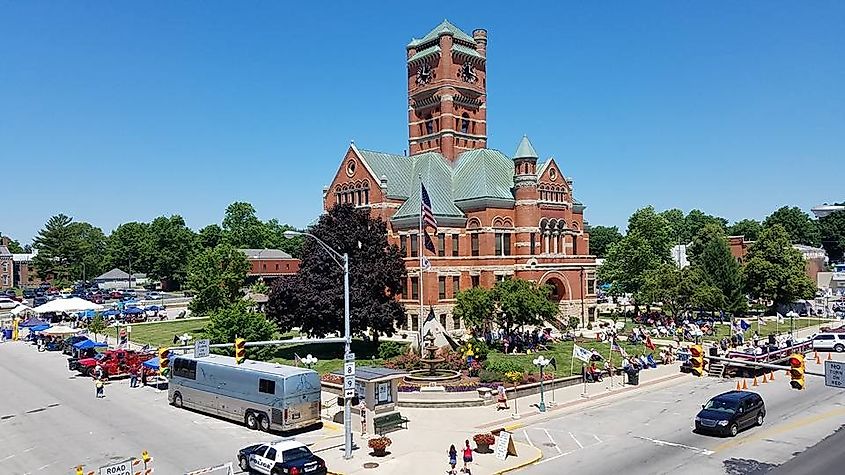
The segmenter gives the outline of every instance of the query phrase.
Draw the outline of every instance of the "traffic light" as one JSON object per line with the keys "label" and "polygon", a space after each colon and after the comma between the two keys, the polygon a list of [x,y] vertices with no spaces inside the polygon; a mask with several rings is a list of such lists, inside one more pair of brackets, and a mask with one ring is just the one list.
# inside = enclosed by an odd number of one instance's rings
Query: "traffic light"
{"label": "traffic light", "polygon": [[170,350],[167,348],[161,348],[158,350],[159,364],[159,374],[166,377],[169,372],[169,364]]}
{"label": "traffic light", "polygon": [[242,364],[245,359],[245,353],[246,351],[245,346],[246,340],[241,338],[236,338],[234,343],[235,351],[235,358],[236,364]]}
{"label": "traffic light", "polygon": [[789,361],[791,367],[790,374],[791,379],[790,384],[793,389],[803,390],[805,386],[805,365],[804,354],[790,354]]}
{"label": "traffic light", "polygon": [[703,350],[702,345],[692,345],[690,348],[690,352],[691,374],[698,377],[702,377],[704,374],[704,354]]}

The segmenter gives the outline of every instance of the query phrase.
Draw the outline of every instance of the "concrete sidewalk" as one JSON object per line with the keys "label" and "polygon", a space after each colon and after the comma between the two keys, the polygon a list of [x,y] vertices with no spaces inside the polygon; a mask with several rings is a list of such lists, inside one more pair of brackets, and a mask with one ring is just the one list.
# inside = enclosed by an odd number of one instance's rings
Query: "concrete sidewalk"
{"label": "concrete sidewalk", "polygon": [[[373,469],[363,467],[368,463],[377,463],[376,472],[410,475],[426,475],[448,472],[447,450],[452,443],[459,451],[459,467],[462,466],[460,451],[467,439],[474,448],[473,435],[501,429],[510,430],[543,420],[555,417],[568,408],[572,409],[611,397],[621,397],[633,391],[639,391],[683,377],[691,377],[680,373],[677,364],[673,364],[640,372],[640,386],[624,385],[621,377],[605,378],[602,382],[587,384],[585,394],[583,385],[546,389],[545,399],[548,407],[546,412],[540,413],[537,407],[540,395],[532,395],[509,401],[510,410],[497,410],[496,406],[433,409],[427,408],[399,408],[400,413],[409,419],[408,429],[391,432],[387,435],[392,441],[387,457],[374,457],[365,443],[372,435],[363,436],[357,432],[353,433],[355,443],[359,445],[352,460],[343,460],[343,448],[342,427],[338,425],[337,435],[315,444],[312,449],[325,459],[331,472],[338,474],[372,473]],[[470,473],[486,475],[509,472],[538,461],[542,456],[541,451],[528,445],[516,443],[517,456],[510,456],[504,461],[497,460],[493,454],[475,454]],[[516,407],[520,418],[514,419],[511,415]]]}

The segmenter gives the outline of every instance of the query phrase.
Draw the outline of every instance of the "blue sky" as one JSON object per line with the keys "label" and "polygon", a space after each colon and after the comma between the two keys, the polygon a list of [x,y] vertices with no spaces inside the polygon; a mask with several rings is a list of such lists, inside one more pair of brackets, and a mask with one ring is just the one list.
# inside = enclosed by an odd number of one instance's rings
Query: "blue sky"
{"label": "blue sky", "polygon": [[404,46],[447,18],[467,32],[478,27],[488,28],[488,145],[511,155],[524,132],[543,158],[554,155],[566,175],[574,177],[576,197],[587,205],[586,218],[592,224],[623,225],[632,211],[641,206],[696,208],[731,219],[761,218],[784,204],[809,207],[842,199],[845,134],[845,2],[677,2],[362,2],[190,1],[170,2],[0,1],[0,162],[3,166],[4,209],[0,231],[27,243],[51,215],[62,212],[110,231],[119,223],[178,213],[195,229],[220,220],[228,202],[252,201],[261,217],[303,226],[315,219],[321,210],[321,188],[330,181],[351,139],[363,148],[401,153],[407,146]]}

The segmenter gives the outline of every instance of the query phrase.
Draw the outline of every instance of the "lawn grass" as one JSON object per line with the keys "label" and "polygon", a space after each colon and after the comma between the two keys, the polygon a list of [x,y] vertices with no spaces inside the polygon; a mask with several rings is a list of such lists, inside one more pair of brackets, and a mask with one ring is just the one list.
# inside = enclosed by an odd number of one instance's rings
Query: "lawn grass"
{"label": "lawn grass", "polygon": [[[174,335],[181,335],[186,333],[192,336],[194,340],[202,337],[202,333],[208,320],[206,319],[196,319],[192,320],[180,320],[131,325],[132,329],[130,336],[130,340],[134,343],[144,345],[149,345],[154,348],[172,346]],[[120,328],[126,328],[124,326],[110,328],[108,331],[110,336],[117,336]]]}
{"label": "lawn grass", "polygon": [[[790,318],[784,318],[784,322],[779,324],[773,320],[764,320],[758,324],[754,317],[744,319],[752,326],[745,332],[745,338],[747,339],[753,335],[754,331],[758,331],[761,338],[764,338],[771,334],[779,333],[783,334],[789,332],[790,326]],[[707,341],[716,341],[720,340],[724,337],[730,338],[731,334],[730,324],[720,324],[715,327],[716,332],[715,336],[705,336],[703,339]],[[816,325],[825,321],[814,318],[793,318],[792,326],[795,331],[812,325]]]}
{"label": "lawn grass", "polygon": [[[344,348],[343,343],[299,343],[301,344],[279,346],[272,361],[288,365],[294,365],[295,355],[304,358],[309,354],[319,359],[314,367],[321,375],[342,369]],[[353,340],[351,350],[356,356],[356,365],[363,367],[368,366],[378,366],[383,364],[384,360],[378,358],[378,347],[371,341]]]}
{"label": "lawn grass", "polygon": [[[521,355],[504,354],[498,351],[490,351],[487,360],[494,364],[501,361],[507,361],[519,365],[523,373],[537,373],[538,369],[532,362],[540,353],[548,359],[555,358],[557,366],[556,370],[551,367],[546,367],[545,372],[554,372],[556,377],[565,377],[573,374],[580,375],[583,361],[576,359],[572,365],[573,370],[570,374],[570,365],[572,361],[573,341],[566,341],[549,345],[549,350],[536,353]],[[577,343],[580,347],[598,351],[606,360],[609,356],[609,343],[586,339],[580,339]],[[618,342],[630,356],[652,352],[643,345],[631,345],[624,341]],[[617,351],[612,356],[612,362],[616,367],[620,367],[620,355]],[[597,366],[602,367],[604,363],[600,361]]]}

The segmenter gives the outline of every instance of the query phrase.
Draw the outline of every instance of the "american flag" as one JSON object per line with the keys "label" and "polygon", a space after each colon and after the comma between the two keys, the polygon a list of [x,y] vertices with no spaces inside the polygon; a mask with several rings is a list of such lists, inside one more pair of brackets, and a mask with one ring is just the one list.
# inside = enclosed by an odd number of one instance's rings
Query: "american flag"
{"label": "american flag", "polygon": [[436,249],[434,244],[432,240],[427,231],[423,231],[424,237],[424,248],[433,253],[435,253]]}
{"label": "american flag", "polygon": [[421,218],[425,228],[429,227],[433,228],[434,232],[437,233],[437,223],[433,213],[430,197],[425,187],[421,181]]}

